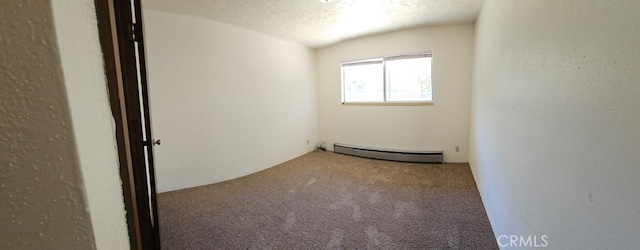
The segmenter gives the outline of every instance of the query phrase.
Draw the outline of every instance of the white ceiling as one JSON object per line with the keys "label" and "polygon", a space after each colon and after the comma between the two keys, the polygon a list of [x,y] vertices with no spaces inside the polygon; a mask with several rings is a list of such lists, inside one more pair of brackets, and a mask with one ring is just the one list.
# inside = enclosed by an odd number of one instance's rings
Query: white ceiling
{"label": "white ceiling", "polygon": [[322,3],[318,0],[159,0],[142,0],[144,8],[202,17],[264,34],[288,41],[298,42],[312,48],[317,48],[330,45],[347,39],[419,26],[471,22],[475,21],[484,0],[334,0],[328,3]]}

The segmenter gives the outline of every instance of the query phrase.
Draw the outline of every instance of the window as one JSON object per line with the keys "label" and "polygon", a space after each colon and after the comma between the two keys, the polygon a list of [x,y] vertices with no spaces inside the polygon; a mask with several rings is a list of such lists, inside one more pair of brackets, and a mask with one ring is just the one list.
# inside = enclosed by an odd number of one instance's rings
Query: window
{"label": "window", "polygon": [[421,54],[405,55],[348,62],[342,63],[342,103],[396,103],[400,104],[405,103],[431,103],[433,100],[431,67],[432,68],[432,53],[423,53]]}

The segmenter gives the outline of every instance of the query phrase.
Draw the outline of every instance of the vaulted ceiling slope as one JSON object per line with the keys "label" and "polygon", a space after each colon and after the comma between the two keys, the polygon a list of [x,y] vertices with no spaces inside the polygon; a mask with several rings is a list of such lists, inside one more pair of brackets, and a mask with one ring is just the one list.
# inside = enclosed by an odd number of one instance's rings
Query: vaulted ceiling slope
{"label": "vaulted ceiling slope", "polygon": [[201,17],[243,28],[288,41],[301,43],[312,48],[318,48],[330,45],[348,39],[420,26],[475,22],[484,0],[333,0],[324,4],[321,0],[165,0],[143,0],[143,8]]}

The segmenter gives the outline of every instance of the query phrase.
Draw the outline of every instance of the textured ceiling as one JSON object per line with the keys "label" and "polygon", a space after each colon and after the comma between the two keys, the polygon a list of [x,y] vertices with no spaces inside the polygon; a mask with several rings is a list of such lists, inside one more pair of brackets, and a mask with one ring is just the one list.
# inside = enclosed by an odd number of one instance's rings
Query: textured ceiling
{"label": "textured ceiling", "polygon": [[202,17],[264,34],[288,41],[298,42],[313,48],[323,47],[347,39],[406,28],[428,25],[471,22],[475,21],[480,10],[483,0],[334,0],[328,3],[322,3],[318,0],[159,0],[142,0],[144,8]]}

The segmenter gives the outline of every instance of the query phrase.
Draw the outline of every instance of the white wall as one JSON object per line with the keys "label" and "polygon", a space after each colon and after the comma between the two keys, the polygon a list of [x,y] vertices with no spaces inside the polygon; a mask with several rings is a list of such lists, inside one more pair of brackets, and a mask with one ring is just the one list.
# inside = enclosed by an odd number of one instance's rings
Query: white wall
{"label": "white wall", "polygon": [[157,186],[160,192],[214,183],[246,175],[273,166],[311,151],[317,140],[317,106],[313,51],[301,45],[282,41],[256,33],[205,19],[159,11],[145,9],[145,22],[151,107],[154,137],[162,139],[162,145],[155,148]]}
{"label": "white wall", "polygon": [[477,37],[473,89],[470,162],[495,234],[548,235],[549,248],[558,249],[636,249],[640,244],[640,164],[640,59],[640,15],[636,14],[640,6],[638,1],[555,1],[500,1],[486,0],[477,25]]}
{"label": "white wall", "polygon": [[[473,57],[474,24],[455,25],[424,27],[351,40],[317,50],[317,69],[319,124],[321,139],[325,141],[331,151],[335,142],[378,148],[418,150],[444,150],[445,162],[467,162],[468,151],[469,115],[471,77]],[[340,63],[345,61],[433,50],[433,58],[434,106],[346,106],[341,104],[341,76]],[[460,146],[460,152],[455,152],[455,146]]]}
{"label": "white wall", "polygon": [[52,1],[53,11],[61,61],[70,109],[74,135],[85,185],[85,190],[87,197],[97,249],[129,249],[129,241],[125,213],[122,185],[119,173],[119,165],[115,135],[115,128],[108,97],[103,58],[98,35],[95,6],[93,1],[76,0]]}

